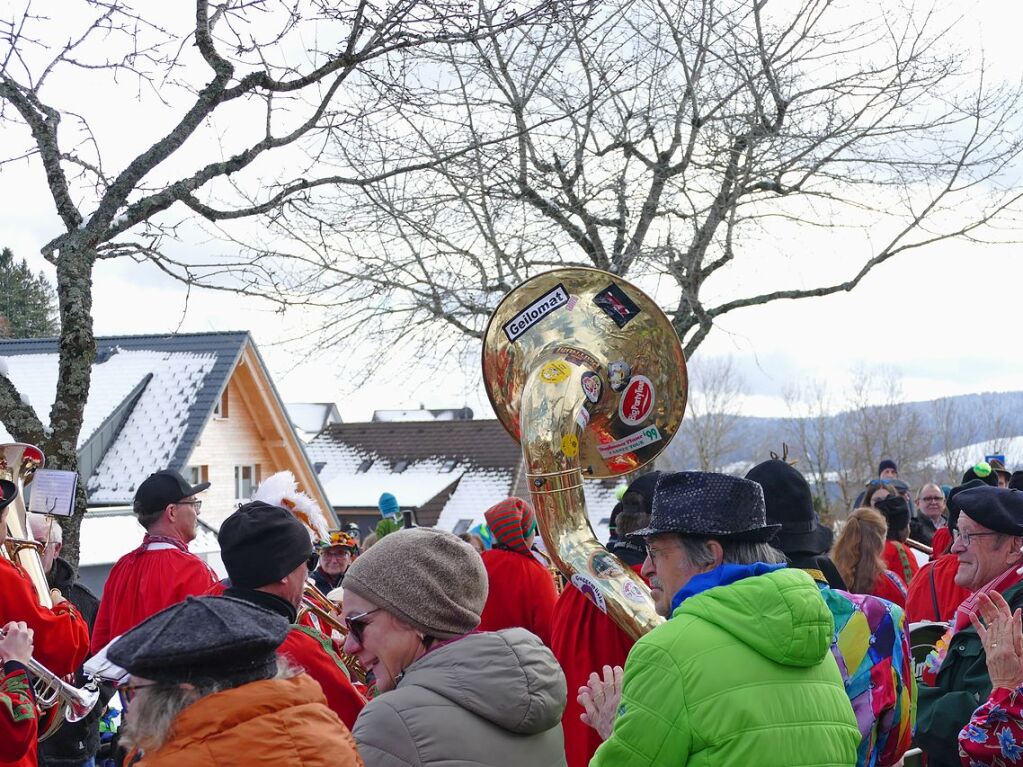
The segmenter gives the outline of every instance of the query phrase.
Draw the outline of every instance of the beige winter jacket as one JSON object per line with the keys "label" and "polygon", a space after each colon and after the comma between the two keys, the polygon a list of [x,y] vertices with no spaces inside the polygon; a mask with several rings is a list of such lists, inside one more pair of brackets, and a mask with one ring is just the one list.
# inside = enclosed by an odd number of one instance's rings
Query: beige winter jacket
{"label": "beige winter jacket", "polygon": [[442,764],[446,767],[562,767],[566,764],[560,720],[566,703],[566,682],[554,655],[530,632],[517,628],[494,632],[473,634],[433,650],[410,666],[397,688],[370,701],[358,716],[353,734],[366,767],[425,767]]}

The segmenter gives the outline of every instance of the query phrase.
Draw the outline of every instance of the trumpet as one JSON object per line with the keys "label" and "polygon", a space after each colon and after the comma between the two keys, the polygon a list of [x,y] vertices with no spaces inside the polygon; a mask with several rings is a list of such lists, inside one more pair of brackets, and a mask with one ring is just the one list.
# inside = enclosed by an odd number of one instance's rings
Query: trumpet
{"label": "trumpet", "polygon": [[[347,636],[348,630],[337,609],[333,603],[311,583],[307,582],[304,588],[302,603],[297,614],[296,623],[301,624],[307,616],[311,616],[319,622],[322,634],[333,640],[332,634],[336,634],[343,638]],[[347,654],[338,650],[337,654],[345,665],[352,680],[365,684],[366,679],[366,672],[356,657]]]}
{"label": "trumpet", "polygon": [[[25,665],[33,677],[33,686],[36,697],[36,704],[40,710],[47,711],[59,705],[64,709],[64,720],[70,723],[78,722],[89,714],[98,702],[99,692],[94,682],[90,681],[84,688],[77,688],[69,684],[33,658],[29,658]],[[1,638],[6,633],[0,632]]]}

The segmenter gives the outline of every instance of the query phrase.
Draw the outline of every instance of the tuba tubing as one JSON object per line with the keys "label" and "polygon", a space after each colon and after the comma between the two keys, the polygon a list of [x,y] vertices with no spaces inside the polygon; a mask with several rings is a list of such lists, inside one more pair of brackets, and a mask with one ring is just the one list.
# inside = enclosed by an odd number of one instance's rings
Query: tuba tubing
{"label": "tuba tubing", "polygon": [[[637,639],[665,621],[656,613],[648,586],[634,571],[608,552],[595,536],[587,516],[582,472],[578,461],[555,449],[567,437],[578,440],[581,434],[574,417],[585,401],[579,379],[588,369],[582,365],[560,383],[551,385],[542,381],[539,375],[529,375],[522,396],[520,416],[522,446],[532,498],[540,532],[552,561],[570,583],[578,582],[590,591],[587,595],[633,638]],[[537,370],[549,361],[540,358]],[[579,573],[586,581],[572,580]],[[593,562],[601,562],[600,572]]]}

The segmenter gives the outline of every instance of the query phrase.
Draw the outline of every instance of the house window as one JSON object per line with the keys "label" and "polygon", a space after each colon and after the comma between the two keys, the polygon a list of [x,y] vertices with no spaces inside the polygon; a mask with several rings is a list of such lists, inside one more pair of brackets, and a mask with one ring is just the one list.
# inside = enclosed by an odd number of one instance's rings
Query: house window
{"label": "house window", "polygon": [[326,461],[318,461],[314,463],[314,469],[316,474],[319,475],[326,466]]}
{"label": "house window", "polygon": [[447,473],[452,472],[457,465],[458,461],[457,459],[448,459],[442,464],[441,471]]}
{"label": "house window", "polygon": [[198,466],[191,466],[187,467],[187,475],[189,483],[194,486],[209,481],[208,478],[209,473],[208,469],[208,465],[200,465]]}
{"label": "house window", "polygon": [[235,499],[241,501],[245,501],[249,500],[259,481],[258,472],[258,465],[244,465],[242,466],[235,466],[234,470],[235,478]]}
{"label": "house window", "polygon": [[454,527],[453,532],[456,535],[460,535],[467,532],[472,525],[473,521],[472,519],[460,519]]}
{"label": "house window", "polygon": [[393,469],[393,473],[403,473],[408,467],[408,460],[400,460],[395,463]]}
{"label": "house window", "polygon": [[361,463],[357,469],[357,473],[366,473],[370,468],[373,464],[374,460],[366,457]]}
{"label": "house window", "polygon": [[229,416],[228,399],[228,393],[226,388],[215,406],[213,413],[214,418],[223,419],[227,419]]}

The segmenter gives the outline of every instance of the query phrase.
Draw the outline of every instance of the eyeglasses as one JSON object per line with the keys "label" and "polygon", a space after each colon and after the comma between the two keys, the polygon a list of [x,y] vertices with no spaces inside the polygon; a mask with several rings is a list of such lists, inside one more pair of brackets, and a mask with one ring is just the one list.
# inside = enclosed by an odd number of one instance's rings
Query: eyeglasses
{"label": "eyeglasses", "polygon": [[159,682],[149,682],[151,683],[140,684],[124,683],[115,685],[117,690],[122,694],[126,703],[130,703],[136,696],[138,690],[159,685]]}
{"label": "eyeglasses", "polygon": [[353,616],[348,616],[343,619],[350,635],[361,645],[363,644],[363,633],[366,627],[370,622],[363,620],[368,616],[378,611],[383,608],[375,608],[375,609]]}
{"label": "eyeglasses", "polygon": [[190,501],[179,501],[174,505],[190,505],[194,506],[194,511],[198,514],[201,508],[203,501],[201,500],[194,500]]}
{"label": "eyeglasses", "polygon": [[944,500],[944,495],[938,495],[936,496],[923,496],[918,498],[918,502],[939,502]]}
{"label": "eyeglasses", "polygon": [[976,533],[971,533],[964,531],[956,531],[954,538],[958,542],[960,540],[965,548],[969,547],[972,539],[987,536],[998,536],[1004,534],[996,532]]}

